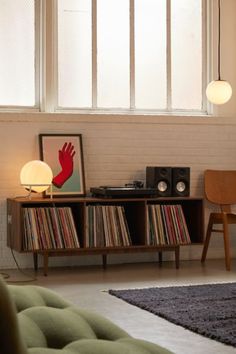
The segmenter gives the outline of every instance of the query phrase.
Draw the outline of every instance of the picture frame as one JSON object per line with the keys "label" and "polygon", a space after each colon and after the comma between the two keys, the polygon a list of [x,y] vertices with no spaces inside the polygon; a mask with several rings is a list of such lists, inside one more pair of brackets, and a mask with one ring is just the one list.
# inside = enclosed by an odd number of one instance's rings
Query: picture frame
{"label": "picture frame", "polygon": [[39,143],[40,159],[47,163],[51,167],[53,174],[52,187],[44,192],[44,197],[75,197],[84,196],[86,192],[85,188],[84,165],[83,155],[82,138],[82,134],[39,134]]}

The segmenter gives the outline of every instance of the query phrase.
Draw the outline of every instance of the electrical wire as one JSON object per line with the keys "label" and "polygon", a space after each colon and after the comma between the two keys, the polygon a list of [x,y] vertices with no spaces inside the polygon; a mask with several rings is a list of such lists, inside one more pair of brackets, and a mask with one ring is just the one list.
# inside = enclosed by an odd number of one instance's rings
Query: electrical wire
{"label": "electrical wire", "polygon": [[[19,265],[12,248],[10,248],[11,252],[13,258],[17,268],[19,272],[27,278],[28,279],[12,280],[7,280],[7,283],[19,283],[32,282],[37,280],[37,278],[34,274],[34,276],[31,276],[22,270],[22,269]],[[6,273],[0,273],[1,276],[5,279],[9,279],[10,277],[10,275]],[[51,202],[52,206],[52,207],[56,208],[56,205],[54,201]],[[15,198],[21,198],[21,196],[19,196]]]}
{"label": "electrical wire", "polygon": [[0,271],[0,275],[3,279],[7,279],[11,276],[9,274],[4,272],[5,273],[1,272]]}
{"label": "electrical wire", "polygon": [[218,0],[218,80],[221,81],[221,0]]}
{"label": "electrical wire", "polygon": [[[22,269],[19,265],[12,248],[10,248],[11,252],[13,258],[17,268],[20,273],[26,277],[26,279],[12,280],[6,280],[7,283],[19,283],[32,282],[37,280],[37,277],[35,276],[31,276],[22,270]],[[0,273],[2,274],[4,279],[9,279],[10,277],[10,275],[6,273]]]}

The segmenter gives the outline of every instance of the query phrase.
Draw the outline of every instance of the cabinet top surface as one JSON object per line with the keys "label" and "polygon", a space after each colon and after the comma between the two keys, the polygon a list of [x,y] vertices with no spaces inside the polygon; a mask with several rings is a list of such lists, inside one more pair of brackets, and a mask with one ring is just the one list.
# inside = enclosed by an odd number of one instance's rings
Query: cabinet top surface
{"label": "cabinet top surface", "polygon": [[59,197],[51,199],[49,198],[41,198],[43,197],[38,198],[34,197],[30,199],[28,197],[12,198],[7,198],[7,201],[16,203],[27,204],[31,204],[44,203],[46,204],[51,203],[55,204],[60,203],[78,203],[107,202],[111,203],[122,202],[155,202],[162,201],[166,202],[171,201],[200,201],[204,199],[203,197],[158,197],[136,198],[132,197],[128,198],[100,198],[88,196],[86,197],[66,197],[68,198]]}

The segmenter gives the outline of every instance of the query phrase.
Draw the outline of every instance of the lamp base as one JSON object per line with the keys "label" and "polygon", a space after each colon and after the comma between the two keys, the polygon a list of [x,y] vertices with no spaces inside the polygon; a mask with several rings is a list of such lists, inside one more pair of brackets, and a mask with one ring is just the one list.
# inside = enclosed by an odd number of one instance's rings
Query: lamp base
{"label": "lamp base", "polygon": [[50,199],[53,199],[52,187],[52,183],[50,184],[29,184],[31,185],[27,184],[28,185],[24,184],[20,184],[29,192],[27,196],[26,196],[30,201],[31,199],[32,193],[40,193],[42,192],[38,192],[32,188],[35,187],[48,187],[48,188],[44,189],[44,191],[48,189],[49,187],[50,188]]}

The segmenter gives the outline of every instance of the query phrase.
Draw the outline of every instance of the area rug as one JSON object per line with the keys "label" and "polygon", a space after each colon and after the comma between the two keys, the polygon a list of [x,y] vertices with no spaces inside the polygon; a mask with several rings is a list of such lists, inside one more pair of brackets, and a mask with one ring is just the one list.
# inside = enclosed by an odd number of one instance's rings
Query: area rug
{"label": "area rug", "polygon": [[236,347],[236,283],[225,283],[221,284],[201,285],[169,287],[157,287],[140,289],[120,290],[109,290],[109,294],[113,295],[131,304],[148,311],[180,326],[207,337],[231,346]]}

